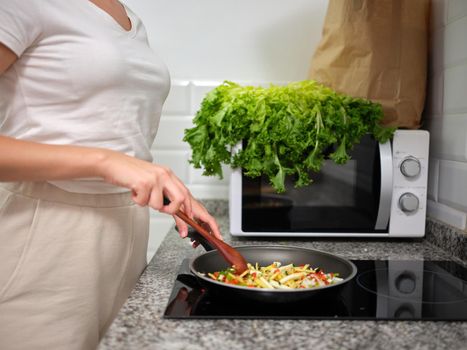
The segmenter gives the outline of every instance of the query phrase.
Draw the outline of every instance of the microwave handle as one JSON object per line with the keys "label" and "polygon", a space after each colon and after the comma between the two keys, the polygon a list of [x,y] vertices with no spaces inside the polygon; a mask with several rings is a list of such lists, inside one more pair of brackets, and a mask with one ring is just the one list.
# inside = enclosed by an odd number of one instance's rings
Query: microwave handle
{"label": "microwave handle", "polygon": [[379,143],[380,161],[380,173],[381,177],[380,190],[380,195],[379,208],[376,222],[375,226],[375,230],[384,230],[387,228],[390,216],[391,210],[392,193],[393,181],[393,169],[392,154],[391,143],[392,142],[388,141],[384,143]]}

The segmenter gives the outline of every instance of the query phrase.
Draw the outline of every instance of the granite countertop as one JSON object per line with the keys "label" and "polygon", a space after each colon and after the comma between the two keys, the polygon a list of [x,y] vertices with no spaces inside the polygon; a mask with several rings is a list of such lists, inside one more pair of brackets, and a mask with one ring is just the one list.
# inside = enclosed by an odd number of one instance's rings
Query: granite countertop
{"label": "granite countertop", "polygon": [[[243,320],[239,319],[195,320],[182,320],[166,319],[162,317],[179,267],[184,258],[194,257],[205,252],[201,246],[193,250],[188,240],[181,240],[175,230],[171,229],[125,304],[102,340],[99,349],[162,349],[166,350],[185,349],[288,349],[389,349],[467,349],[467,322],[417,321],[355,321],[321,320]],[[467,262],[451,255],[449,251],[440,248],[425,239],[396,240],[358,239],[304,239],[258,240],[234,238],[228,234],[228,216],[226,212],[226,204],[221,201],[212,201],[205,204],[217,219],[226,241],[233,245],[248,245],[273,243],[279,245],[301,246],[335,253],[350,259],[445,260],[453,260],[467,267]]]}

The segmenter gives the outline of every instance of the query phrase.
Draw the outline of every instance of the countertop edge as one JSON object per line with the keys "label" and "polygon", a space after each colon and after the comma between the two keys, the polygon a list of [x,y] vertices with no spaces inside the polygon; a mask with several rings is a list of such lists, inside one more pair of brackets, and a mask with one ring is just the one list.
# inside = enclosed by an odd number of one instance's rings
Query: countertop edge
{"label": "countertop edge", "polygon": [[467,232],[461,230],[430,217],[427,217],[425,239],[430,243],[445,251],[451,255],[467,263]]}

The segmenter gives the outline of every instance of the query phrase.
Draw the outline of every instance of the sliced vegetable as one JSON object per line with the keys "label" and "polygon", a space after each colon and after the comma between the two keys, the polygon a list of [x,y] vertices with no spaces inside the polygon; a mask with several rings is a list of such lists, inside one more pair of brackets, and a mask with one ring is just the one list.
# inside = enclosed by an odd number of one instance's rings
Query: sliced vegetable
{"label": "sliced vegetable", "polygon": [[254,266],[248,263],[248,269],[240,275],[236,275],[232,268],[212,273],[208,273],[209,277],[217,281],[253,288],[274,289],[287,289],[314,288],[340,282],[344,279],[338,277],[338,273],[325,273],[320,270],[311,268],[309,264],[296,267],[292,264],[281,266],[281,262],[275,262],[265,267],[260,267],[257,262]]}

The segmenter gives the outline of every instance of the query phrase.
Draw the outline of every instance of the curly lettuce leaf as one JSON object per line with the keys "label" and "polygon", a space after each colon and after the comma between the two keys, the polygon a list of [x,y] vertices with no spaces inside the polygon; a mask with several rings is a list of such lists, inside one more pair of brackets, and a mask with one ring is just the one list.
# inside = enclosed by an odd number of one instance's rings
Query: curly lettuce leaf
{"label": "curly lettuce leaf", "polygon": [[[322,168],[326,151],[333,150],[328,157],[338,164],[343,164],[350,159],[349,152],[362,136],[368,133],[373,135],[379,142],[385,142],[390,139],[395,129],[382,127],[379,123],[383,116],[381,106],[365,99],[355,98],[340,94],[314,81],[307,80],[282,86],[272,85],[268,87],[241,86],[233,82],[227,81],[210,91],[205,97],[194,119],[195,127],[185,130],[184,140],[190,144],[192,151],[190,162],[197,168],[204,168],[203,175],[216,175],[222,178],[222,164],[242,168],[247,176],[254,177],[265,175],[277,192],[285,191],[285,177],[295,175],[295,187],[310,185],[309,171],[318,172]],[[243,149],[234,154],[231,149],[241,141],[245,141]]]}

